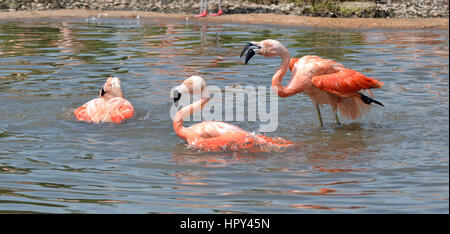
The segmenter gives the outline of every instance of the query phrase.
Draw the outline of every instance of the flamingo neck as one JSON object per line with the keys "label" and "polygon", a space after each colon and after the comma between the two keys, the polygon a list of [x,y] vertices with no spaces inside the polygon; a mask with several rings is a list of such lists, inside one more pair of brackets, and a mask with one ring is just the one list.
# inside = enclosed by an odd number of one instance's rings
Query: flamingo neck
{"label": "flamingo neck", "polygon": [[121,90],[117,91],[113,92],[115,93],[108,92],[106,93],[102,96],[100,97],[107,101],[111,99],[116,97],[120,97],[123,98],[123,94]]}
{"label": "flamingo neck", "polygon": [[203,98],[195,102],[190,105],[183,108],[179,111],[177,113],[174,118],[173,122],[173,126],[176,134],[182,139],[186,141],[188,132],[187,134],[186,128],[183,125],[183,120],[187,117],[201,110],[204,106],[211,98],[209,97],[207,98]]}
{"label": "flamingo neck", "polygon": [[286,86],[282,86],[282,80],[286,73],[289,67],[291,58],[289,53],[286,48],[280,55],[282,61],[272,78],[272,87],[274,90],[278,95],[278,96],[283,97],[287,96]]}

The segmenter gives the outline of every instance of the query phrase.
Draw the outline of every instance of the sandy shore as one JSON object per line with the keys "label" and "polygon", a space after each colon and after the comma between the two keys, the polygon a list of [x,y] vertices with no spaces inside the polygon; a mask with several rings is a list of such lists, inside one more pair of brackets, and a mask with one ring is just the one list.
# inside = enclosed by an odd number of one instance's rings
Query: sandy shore
{"label": "sandy shore", "polygon": [[290,15],[270,14],[266,13],[262,14],[228,14],[217,17],[196,18],[191,15],[183,14],[169,14],[153,12],[139,11],[109,11],[87,10],[50,10],[48,11],[27,11],[5,12],[0,12],[0,21],[31,19],[42,18],[77,18],[96,17],[100,15],[101,17],[122,18],[135,18],[139,15],[140,18],[149,18],[165,20],[185,20],[201,22],[222,23],[233,23],[242,24],[265,25],[301,27],[322,28],[359,29],[438,29],[449,30],[449,18],[335,18],[313,17]]}

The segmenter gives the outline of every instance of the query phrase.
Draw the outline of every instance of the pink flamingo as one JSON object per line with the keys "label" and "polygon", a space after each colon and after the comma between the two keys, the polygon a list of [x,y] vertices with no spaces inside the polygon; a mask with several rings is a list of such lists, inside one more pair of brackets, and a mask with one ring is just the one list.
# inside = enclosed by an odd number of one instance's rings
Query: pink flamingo
{"label": "pink flamingo", "polygon": [[86,103],[75,110],[74,113],[76,117],[79,121],[84,121],[89,123],[94,122],[94,123],[109,122],[120,123],[124,120],[133,117],[134,113],[134,108],[130,102],[123,98],[120,81],[118,77],[109,77],[100,91],[100,97],[94,99]]}
{"label": "pink flamingo", "polygon": [[177,103],[181,96],[194,94],[195,91],[201,93],[201,98],[188,106],[184,107],[178,111],[173,120],[173,126],[175,133],[192,147],[207,151],[221,151],[226,150],[237,151],[244,150],[248,152],[264,152],[281,149],[292,145],[294,143],[280,138],[272,138],[261,135],[252,134],[247,131],[233,125],[227,123],[211,121],[198,123],[188,127],[183,127],[183,119],[201,110],[207,102],[211,99],[209,91],[203,78],[196,76],[191,76],[180,85],[174,88],[173,95],[174,99],[174,103]]}
{"label": "pink flamingo", "polygon": [[[194,16],[197,18],[202,17],[206,17],[208,15],[207,8],[207,0],[201,0],[200,7],[200,14]],[[221,0],[218,0],[218,11],[217,13],[209,14],[212,16],[218,16],[222,14],[223,14],[223,12],[221,6]]]}
{"label": "pink flamingo", "polygon": [[[323,123],[320,111],[319,105],[326,104],[331,105],[335,116],[336,122],[339,123],[337,112],[339,110],[342,116],[352,119],[356,119],[369,112],[371,102],[383,106],[383,104],[369,97],[361,93],[361,90],[373,88],[381,88],[383,83],[351,69],[346,68],[341,64],[328,59],[323,59],[317,56],[307,55],[301,58],[291,58],[288,50],[279,42],[275,40],[270,39],[259,42],[251,42],[246,45],[240,56],[242,57],[244,53],[248,50],[245,60],[245,65],[256,53],[268,57],[281,57],[282,61],[272,78],[272,87],[279,97],[288,97],[298,93],[305,93],[311,98],[315,106],[320,126],[323,127]],[[289,67],[292,72],[292,76],[287,86],[282,86],[282,80]]]}

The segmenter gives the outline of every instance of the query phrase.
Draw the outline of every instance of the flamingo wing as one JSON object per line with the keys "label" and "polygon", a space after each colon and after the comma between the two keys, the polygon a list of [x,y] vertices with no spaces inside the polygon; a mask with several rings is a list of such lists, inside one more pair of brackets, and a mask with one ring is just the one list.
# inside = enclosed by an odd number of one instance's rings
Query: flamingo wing
{"label": "flamingo wing", "polygon": [[234,151],[244,151],[256,153],[259,152],[268,152],[286,147],[293,146],[293,142],[289,141],[279,138],[273,138],[262,135],[254,135],[246,132],[236,131],[230,131],[220,136],[204,139],[198,142],[197,147],[203,150],[208,151],[225,151],[229,150]]}
{"label": "flamingo wing", "polygon": [[92,122],[97,123],[104,121],[105,112],[105,108],[102,108],[106,105],[105,104],[104,100],[101,98],[95,98],[86,103],[75,110],[74,113],[76,117],[79,121],[84,121],[90,123]]}
{"label": "flamingo wing", "polygon": [[72,113],[74,113],[77,119],[77,120],[82,121],[90,122],[92,121],[88,114],[86,105],[83,105],[79,107]]}
{"label": "flamingo wing", "polygon": [[291,71],[292,71],[296,63],[298,62],[299,58],[291,58],[289,65],[290,72]]}
{"label": "flamingo wing", "polygon": [[314,86],[318,88],[334,94],[341,97],[345,97],[354,96],[356,92],[360,91],[362,89],[379,88],[384,84],[372,78],[367,77],[361,73],[350,69],[345,68],[341,68],[336,72],[331,73],[313,76],[311,80]]}
{"label": "flamingo wing", "polygon": [[133,117],[134,113],[134,109],[131,103],[124,99],[122,99],[120,104],[114,108],[110,110],[109,114],[110,114],[111,121],[118,124],[119,123],[120,123],[124,120]]}
{"label": "flamingo wing", "polygon": [[76,118],[80,121],[85,121],[89,123],[94,122],[94,123],[107,122],[121,123],[125,119],[131,118],[134,114],[134,110],[132,104],[128,101],[119,97],[117,97],[105,102],[104,98],[97,98],[92,100],[81,106],[74,111]]}
{"label": "flamingo wing", "polygon": [[238,127],[224,122],[209,121],[207,122],[203,122],[196,124],[193,125],[187,128],[190,132],[194,133],[204,139],[217,137],[229,132],[242,132],[246,133],[246,131]]}
{"label": "flamingo wing", "polygon": [[231,150],[235,151],[237,150],[241,150],[253,147],[254,143],[254,139],[248,133],[242,132],[237,132],[230,131],[223,134],[215,137],[205,138],[198,142],[196,145],[203,150],[210,151],[214,151]]}
{"label": "flamingo wing", "polygon": [[268,151],[273,147],[277,148],[290,146],[294,143],[280,138],[272,138],[261,135],[252,134],[236,126],[222,122],[202,122],[188,128],[190,132],[195,133],[188,142],[192,146],[199,149],[207,151],[229,151],[227,150],[235,151],[262,152]]}

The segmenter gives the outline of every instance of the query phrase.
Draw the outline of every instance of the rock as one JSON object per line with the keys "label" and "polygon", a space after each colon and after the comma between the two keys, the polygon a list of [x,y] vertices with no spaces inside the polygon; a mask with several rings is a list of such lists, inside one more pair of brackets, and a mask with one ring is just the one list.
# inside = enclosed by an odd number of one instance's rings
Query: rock
{"label": "rock", "polygon": [[[243,1],[239,0],[222,0],[223,11],[227,14],[240,13],[275,13],[314,16],[337,17],[396,17],[400,18],[411,17],[443,17],[448,18],[449,14],[449,7],[446,0],[388,0],[343,2],[339,1],[327,1],[332,4],[326,4],[322,1],[316,0],[316,5],[295,3],[290,0],[282,0],[277,4],[261,4],[261,2],[270,2],[272,1],[252,0]],[[174,12],[184,14],[198,14],[200,7],[200,0],[60,0],[56,1],[50,0],[4,0],[0,2],[0,11],[27,10],[75,9],[133,10],[138,10],[162,12]],[[211,12],[217,9],[217,1],[208,1],[208,8]]]}

